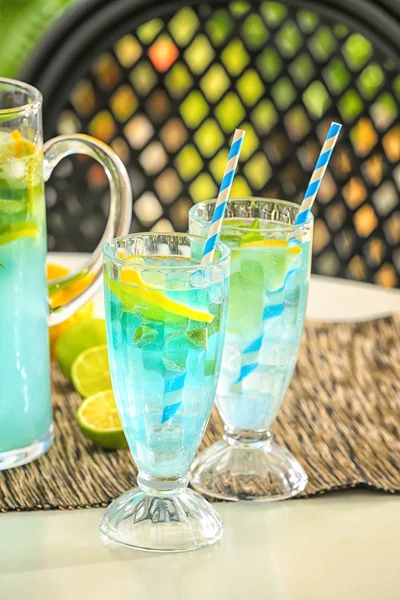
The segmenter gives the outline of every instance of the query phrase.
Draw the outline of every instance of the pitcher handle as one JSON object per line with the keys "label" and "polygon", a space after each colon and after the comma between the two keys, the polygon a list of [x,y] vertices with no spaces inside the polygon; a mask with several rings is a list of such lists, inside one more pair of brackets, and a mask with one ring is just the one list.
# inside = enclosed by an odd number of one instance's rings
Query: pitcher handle
{"label": "pitcher handle", "polygon": [[108,178],[110,189],[110,212],[104,233],[98,245],[87,264],[82,268],[66,276],[48,282],[50,295],[70,285],[83,277],[90,279],[90,285],[74,298],[62,306],[50,308],[49,326],[57,325],[68,318],[85,304],[99,290],[102,280],[102,261],[101,248],[106,241],[129,232],[132,212],[132,199],[130,181],[124,165],[117,155],[105,144],[89,136],[82,134],[60,136],[49,140],[44,146],[44,181],[48,180],[53,170],[62,159],[73,154],[84,154],[98,161],[104,168]]}

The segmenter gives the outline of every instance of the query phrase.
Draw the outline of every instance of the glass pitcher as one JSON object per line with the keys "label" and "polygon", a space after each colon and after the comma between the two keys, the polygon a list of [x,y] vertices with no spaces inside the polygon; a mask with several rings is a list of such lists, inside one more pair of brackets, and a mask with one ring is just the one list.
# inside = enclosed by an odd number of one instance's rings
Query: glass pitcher
{"label": "glass pitcher", "polygon": [[[39,91],[25,83],[0,78],[0,470],[25,464],[37,458],[47,451],[53,441],[53,431],[50,395],[50,370],[48,326],[59,324],[84,305],[98,289],[101,282],[102,267],[101,248],[104,242],[129,231],[131,215],[131,190],[127,173],[121,161],[108,146],[88,136],[82,135],[67,135],[54,138],[43,145],[41,111],[42,99]],[[105,169],[110,185],[110,213],[103,237],[88,263],[81,272],[92,282],[80,295],[56,310],[49,308],[46,274],[46,223],[44,186],[56,165],[65,157],[75,153],[85,154],[99,161]],[[50,283],[55,288],[68,285],[69,279],[78,277],[74,273]]]}

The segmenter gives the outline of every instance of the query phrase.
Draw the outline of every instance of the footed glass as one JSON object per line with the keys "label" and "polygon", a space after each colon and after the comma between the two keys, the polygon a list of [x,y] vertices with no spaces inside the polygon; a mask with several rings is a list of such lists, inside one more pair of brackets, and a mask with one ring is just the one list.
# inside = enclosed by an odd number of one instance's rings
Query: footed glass
{"label": "footed glass", "polygon": [[[217,390],[216,403],[224,423],[224,438],[199,454],[193,463],[190,473],[190,481],[195,488],[208,495],[227,500],[278,500],[297,495],[305,488],[308,480],[305,471],[287,449],[276,444],[270,431],[288,388],[295,368],[304,322],[310,274],[313,222],[312,215],[304,225],[294,226],[298,205],[283,201],[257,198],[231,199],[227,205],[221,238],[231,249],[231,270],[227,327],[221,372]],[[215,206],[214,200],[195,205],[189,212],[189,225],[191,233],[207,236]]]}
{"label": "footed glass", "polygon": [[[131,195],[129,179],[123,164],[108,146],[88,136],[82,135],[66,135],[51,139],[43,146],[41,109],[42,99],[39,91],[25,83],[0,78],[0,471],[25,464],[39,457],[49,449],[53,439],[50,385],[50,364],[48,326],[60,323],[82,307],[99,288],[102,270],[101,247],[105,241],[129,231],[131,216]],[[82,153],[98,160],[104,168],[110,183],[110,214],[102,241],[87,263],[80,271],[50,282],[48,290],[46,279],[46,221],[44,185],[59,161],[74,153]],[[48,291],[52,294],[83,277],[91,284],[81,294],[62,306],[49,307]]]}
{"label": "footed glass", "polygon": [[137,488],[124,494],[110,505],[101,521],[100,530],[104,541],[138,549],[169,552],[191,550],[216,542],[222,535],[222,523],[215,509],[197,493],[187,488],[187,472],[202,439],[213,405],[220,368],[226,320],[229,277],[229,249],[219,242],[213,262],[203,268],[200,264],[205,239],[185,234],[137,234],[120,238],[106,244],[104,248],[104,280],[107,335],[113,390],[126,438],[139,471]]}

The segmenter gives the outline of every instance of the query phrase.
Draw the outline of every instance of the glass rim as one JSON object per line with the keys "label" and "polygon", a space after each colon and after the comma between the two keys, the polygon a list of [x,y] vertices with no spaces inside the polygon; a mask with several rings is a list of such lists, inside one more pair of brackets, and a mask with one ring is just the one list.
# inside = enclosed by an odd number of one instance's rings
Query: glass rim
{"label": "glass rim", "polygon": [[20,91],[23,90],[31,98],[32,102],[19,105],[19,106],[8,108],[0,108],[0,115],[18,116],[20,114],[25,114],[40,109],[42,102],[42,95],[39,90],[30,84],[13,79],[0,77],[0,85],[3,84],[9,85]]}
{"label": "glass rim", "polygon": [[[268,198],[256,196],[244,196],[242,197],[233,197],[228,199],[228,204],[236,202],[250,201],[262,202],[266,204],[273,202],[299,210],[300,206],[298,203],[293,202],[276,198]],[[274,232],[286,232],[290,230],[299,231],[306,229],[313,223],[314,217],[310,210],[306,222],[299,224],[289,224],[281,223],[278,221],[272,221],[279,226],[273,229]],[[195,220],[202,225],[209,225],[211,221],[206,220],[196,214],[197,207],[202,206],[204,207],[216,203],[217,199],[212,199],[196,203],[189,210],[189,215]],[[235,225],[230,228],[236,231],[245,232],[252,230],[250,224],[248,227],[238,226]],[[262,233],[271,233],[271,229],[260,227],[261,228],[256,230]],[[232,217],[239,220],[240,220],[240,217]]]}
{"label": "glass rim", "polygon": [[121,266],[131,265],[138,270],[146,271],[150,270],[159,271],[175,271],[196,272],[200,270],[211,270],[226,263],[230,258],[231,250],[225,243],[218,241],[216,245],[222,251],[221,256],[205,265],[198,263],[191,265],[167,265],[163,266],[151,265],[144,265],[135,260],[117,257],[111,254],[110,249],[113,244],[136,238],[151,237],[170,236],[186,238],[205,243],[206,237],[189,233],[175,232],[139,232],[117,237],[105,243],[102,248],[103,258],[111,261]]}

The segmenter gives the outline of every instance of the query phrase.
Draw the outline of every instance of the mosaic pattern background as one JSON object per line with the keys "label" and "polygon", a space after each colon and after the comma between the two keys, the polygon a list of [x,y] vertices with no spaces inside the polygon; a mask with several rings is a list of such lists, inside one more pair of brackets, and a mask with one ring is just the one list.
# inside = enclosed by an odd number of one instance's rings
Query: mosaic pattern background
{"label": "mosaic pattern background", "polygon": [[[155,18],[123,36],[99,58],[72,91],[58,120],[57,133],[87,132],[110,144],[128,167],[135,197],[132,231],[147,230],[162,231],[187,229],[187,211],[193,203],[216,196],[228,152],[229,142],[235,126],[247,131],[232,195],[260,195],[300,201],[331,119],[344,123],[343,132],[321,188],[314,212],[316,218],[313,270],[319,273],[370,281],[391,287],[400,284],[400,202],[400,127],[397,123],[400,98],[400,68],[362,35],[340,23],[324,21],[315,12],[290,8],[281,3],[264,1],[259,3],[233,2],[213,8],[206,4],[185,8],[168,18]],[[61,163],[47,188],[49,243],[50,249],[90,251],[100,239],[108,209],[107,181],[102,168],[82,156]]]}

